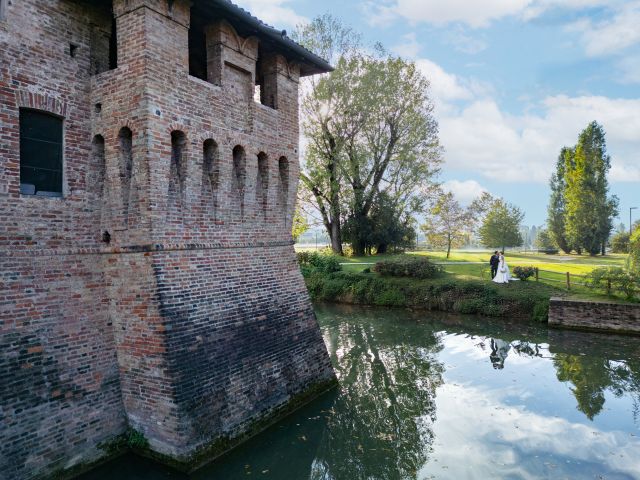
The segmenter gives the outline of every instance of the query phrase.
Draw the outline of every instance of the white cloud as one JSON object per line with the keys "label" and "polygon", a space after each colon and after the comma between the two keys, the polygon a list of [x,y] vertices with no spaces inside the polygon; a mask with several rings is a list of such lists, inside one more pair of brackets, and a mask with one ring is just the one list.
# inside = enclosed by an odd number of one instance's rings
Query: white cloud
{"label": "white cloud", "polygon": [[415,33],[410,33],[403,36],[403,42],[391,47],[391,51],[404,58],[412,59],[417,58],[422,47],[418,41]]}
{"label": "white cloud", "polygon": [[296,13],[294,9],[286,5],[292,0],[238,0],[234,2],[261,20],[277,28],[285,26],[294,27],[299,24],[308,23],[308,19]]}
{"label": "white cloud", "polygon": [[481,184],[474,180],[458,181],[460,180],[450,180],[443,183],[442,187],[444,191],[453,193],[454,197],[461,203],[464,205],[468,205],[483,193],[489,191],[481,185]]}
{"label": "white cloud", "polygon": [[618,62],[617,66],[620,72],[619,82],[623,83],[632,84],[640,84],[640,56],[629,56],[624,58]]}
{"label": "white cloud", "polygon": [[365,4],[369,20],[373,25],[383,25],[399,17],[406,19],[413,23],[423,22],[438,25],[444,25],[452,23],[462,23],[475,28],[487,27],[491,23],[502,18],[516,16],[526,20],[536,17],[548,10],[556,8],[569,9],[583,9],[588,7],[618,4],[622,0],[485,0],[481,2],[476,0],[450,0],[446,1],[438,0],[388,0],[384,3],[370,1]]}
{"label": "white cloud", "polygon": [[633,45],[640,43],[640,1],[631,1],[615,9],[615,14],[609,19],[595,23],[590,19],[582,19],[569,26],[567,30],[580,33],[587,54],[591,56],[598,56],[614,54],[618,53]]}
{"label": "white cloud", "polygon": [[[589,469],[590,464],[597,465],[617,478],[637,478],[640,474],[640,465],[637,461],[640,450],[640,441],[629,437],[628,433],[613,429],[601,430],[594,424],[587,425],[562,418],[541,415],[531,411],[521,404],[513,404],[513,398],[521,399],[525,392],[516,387],[495,389],[485,389],[472,386],[448,383],[438,388],[436,395],[437,420],[433,426],[435,442],[430,457],[437,460],[426,463],[420,472],[420,478],[429,478],[433,474],[440,479],[469,478],[469,466],[473,467],[473,478],[519,478],[523,479],[550,478],[572,478]],[[536,453],[523,460],[522,452]],[[581,464],[585,470],[577,470]]]}
{"label": "white cloud", "polygon": [[492,92],[492,88],[488,85],[473,78],[466,78],[447,72],[439,65],[428,59],[422,58],[415,61],[419,70],[427,77],[430,82],[431,88],[431,96],[434,101],[437,114],[442,115],[454,108],[453,102],[465,101],[469,101],[477,98],[489,96]]}
{"label": "white cloud", "polygon": [[455,50],[471,55],[476,54],[486,49],[488,45],[486,41],[476,36],[469,35],[461,26],[456,26],[456,27],[448,29],[443,39],[449,44],[453,46]]}
{"label": "white cloud", "polygon": [[574,145],[580,132],[593,120],[602,124],[607,134],[607,143],[612,159],[611,181],[620,182],[640,182],[637,154],[640,149],[640,99],[617,99],[600,96],[569,97],[564,95],[550,96],[539,102],[528,100],[532,111],[540,112],[514,115],[503,112],[495,99],[492,88],[475,80],[450,73],[431,60],[419,59],[415,62],[431,83],[431,94],[436,108],[435,112],[440,128],[440,138],[445,150],[445,169],[455,172],[473,173],[495,181],[547,183],[553,170],[556,159],[561,147]]}
{"label": "white cloud", "polygon": [[614,99],[592,96],[579,97],[553,96],[544,100],[540,106],[543,110],[542,114],[535,115],[527,114],[516,116],[505,114],[493,99],[474,100],[460,111],[453,110],[439,118],[441,139],[446,151],[447,168],[456,170],[473,171],[493,180],[547,183],[556,158],[562,146],[575,144],[579,133],[590,121],[595,120],[603,125],[607,134],[607,142],[612,158],[611,180],[622,182],[640,181],[640,170],[636,165],[636,153],[640,148],[640,139],[637,134],[640,129],[640,100]]}

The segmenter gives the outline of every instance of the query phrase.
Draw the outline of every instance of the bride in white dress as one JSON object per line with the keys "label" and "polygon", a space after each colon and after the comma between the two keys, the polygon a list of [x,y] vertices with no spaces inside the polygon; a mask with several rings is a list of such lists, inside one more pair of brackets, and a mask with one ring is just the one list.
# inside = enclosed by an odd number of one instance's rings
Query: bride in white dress
{"label": "bride in white dress", "polygon": [[496,275],[493,280],[493,282],[502,284],[503,283],[508,283],[511,279],[510,271],[505,259],[503,251],[499,256],[499,261],[498,270]]}

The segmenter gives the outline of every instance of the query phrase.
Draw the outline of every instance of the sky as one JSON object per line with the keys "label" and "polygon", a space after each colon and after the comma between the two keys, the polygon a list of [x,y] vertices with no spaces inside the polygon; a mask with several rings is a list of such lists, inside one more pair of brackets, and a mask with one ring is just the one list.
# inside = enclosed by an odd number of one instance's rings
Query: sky
{"label": "sky", "polygon": [[238,4],[271,25],[291,31],[299,24],[328,12],[360,32],[367,44],[381,42],[389,51],[415,61],[430,82],[440,139],[444,149],[444,162],[439,180],[465,204],[485,190],[518,206],[526,213],[524,224],[544,225],[549,194],[548,182],[561,147],[574,145],[581,130],[594,120],[604,126],[612,162],[610,175],[611,191],[620,198],[620,221],[629,224],[629,207],[640,206],[640,0],[320,0],[237,0]]}

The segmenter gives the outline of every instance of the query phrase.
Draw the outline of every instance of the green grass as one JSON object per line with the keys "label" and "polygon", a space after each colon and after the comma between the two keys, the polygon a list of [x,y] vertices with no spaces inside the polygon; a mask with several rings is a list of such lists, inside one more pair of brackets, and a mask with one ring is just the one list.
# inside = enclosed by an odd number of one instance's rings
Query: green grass
{"label": "green grass", "polygon": [[[539,283],[532,279],[527,282],[522,282],[527,285],[535,283],[543,284],[553,288],[558,295],[569,295],[586,299],[619,301],[624,300],[623,295],[614,294],[609,296],[603,291],[596,291],[578,284],[583,283],[585,279],[576,276],[587,274],[595,268],[603,266],[623,266],[628,255],[614,254],[592,257],[585,255],[548,255],[535,253],[507,252],[506,259],[511,268],[518,265],[530,265],[540,269]],[[405,254],[388,254],[377,256],[355,257],[346,257],[341,260],[343,271],[353,273],[357,273],[372,267],[374,263],[391,258],[406,255],[416,255],[425,256],[435,262],[446,262],[445,271],[452,276],[460,280],[480,280],[488,282],[490,278],[490,272],[488,263],[492,251],[473,251],[453,250],[448,260],[445,252],[426,251],[409,252]],[[566,272],[571,274],[571,290],[566,289]],[[521,282],[513,282],[515,286]],[[481,262],[479,263],[464,263],[466,262]]]}

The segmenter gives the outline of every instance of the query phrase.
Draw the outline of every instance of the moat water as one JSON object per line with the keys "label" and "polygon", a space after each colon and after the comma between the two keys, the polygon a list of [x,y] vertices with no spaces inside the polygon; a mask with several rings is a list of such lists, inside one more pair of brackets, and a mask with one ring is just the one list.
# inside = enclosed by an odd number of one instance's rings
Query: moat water
{"label": "moat water", "polygon": [[82,477],[83,480],[158,480],[163,479],[216,480],[254,479],[290,480],[521,479],[640,479],[640,338],[553,330],[544,327],[483,318],[397,310],[318,306],[316,311],[341,386],[196,473],[186,476],[133,456],[124,456]]}

